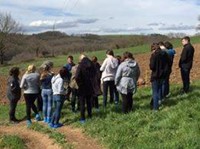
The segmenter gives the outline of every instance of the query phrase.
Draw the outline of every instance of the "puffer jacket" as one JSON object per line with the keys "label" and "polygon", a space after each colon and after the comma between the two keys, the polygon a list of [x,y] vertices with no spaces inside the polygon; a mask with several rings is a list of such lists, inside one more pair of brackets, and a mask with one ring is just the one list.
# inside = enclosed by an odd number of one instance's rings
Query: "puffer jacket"
{"label": "puffer jacket", "polygon": [[138,65],[136,61],[131,59],[127,59],[119,65],[116,75],[115,80],[115,84],[117,88],[118,91],[123,94],[134,93],[136,92],[137,88],[137,81],[140,75],[140,70]]}

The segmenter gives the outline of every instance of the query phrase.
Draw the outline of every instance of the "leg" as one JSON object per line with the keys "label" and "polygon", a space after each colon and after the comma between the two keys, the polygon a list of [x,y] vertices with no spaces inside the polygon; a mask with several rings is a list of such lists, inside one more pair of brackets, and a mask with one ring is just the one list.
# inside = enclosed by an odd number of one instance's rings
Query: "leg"
{"label": "leg", "polygon": [[108,81],[104,81],[106,82],[103,82],[103,104],[105,108],[107,104],[107,100],[108,88]]}
{"label": "leg", "polygon": [[14,99],[16,100],[10,100],[10,112],[9,110],[10,121],[16,121],[15,113],[18,100]]}
{"label": "leg", "polygon": [[52,91],[50,90],[49,89],[48,93],[47,97],[48,95],[47,108],[47,118],[51,118],[52,112],[52,105],[53,101],[52,97],[53,99],[52,95]]}
{"label": "leg", "polygon": [[[64,100],[64,96],[63,99],[62,99],[59,101],[57,101],[57,106],[55,112],[56,113],[55,116],[55,124],[59,124],[60,117],[61,115],[61,111],[63,106]],[[61,98],[62,98],[63,97],[61,97]]]}
{"label": "leg", "polygon": [[159,90],[158,81],[156,80],[152,82],[152,86],[153,96],[153,108],[154,110],[158,110],[159,108],[159,99],[160,95],[159,94]]}
{"label": "leg", "polygon": [[26,112],[27,120],[31,120],[31,106],[30,95],[28,94],[24,94],[24,96],[26,104]]}
{"label": "leg", "polygon": [[182,68],[181,69],[181,75],[183,83],[183,90],[186,94],[189,90],[190,80],[189,74],[190,76],[190,70],[189,70]]}
{"label": "leg", "polygon": [[43,103],[41,94],[41,90],[37,97],[37,110],[40,112],[42,112],[43,107]]}
{"label": "leg", "polygon": [[47,105],[48,107],[47,102],[48,104],[48,99],[47,94],[45,90],[42,90],[41,97],[42,95],[43,105],[43,115],[45,119],[47,116]]}
{"label": "leg", "polygon": [[109,85],[110,97],[110,103],[113,103],[114,97],[114,87],[115,89],[114,81],[109,81]]}
{"label": "leg", "polygon": [[87,108],[88,116],[90,119],[92,116],[92,105],[91,98],[92,100],[91,96],[87,96],[86,99]]}
{"label": "leg", "polygon": [[119,104],[119,92],[117,90],[116,86],[114,86],[114,97],[116,105],[118,102]]}
{"label": "leg", "polygon": [[85,120],[85,97],[81,96],[79,97],[80,103],[80,107],[81,119],[79,120]]}
{"label": "leg", "polygon": [[29,97],[31,97],[30,103],[31,101],[31,107],[35,114],[37,115],[38,114],[38,110],[35,104],[35,100],[38,98],[38,94],[33,94]]}
{"label": "leg", "polygon": [[128,112],[132,111],[133,109],[133,94],[132,93],[128,93],[127,95],[128,103]]}
{"label": "leg", "polygon": [[128,113],[128,105],[129,107],[128,102],[127,95],[123,94],[121,94],[122,98],[122,111],[124,114]]}
{"label": "leg", "polygon": [[76,98],[75,89],[70,90],[72,91],[72,95],[71,102],[72,112],[75,112]]}

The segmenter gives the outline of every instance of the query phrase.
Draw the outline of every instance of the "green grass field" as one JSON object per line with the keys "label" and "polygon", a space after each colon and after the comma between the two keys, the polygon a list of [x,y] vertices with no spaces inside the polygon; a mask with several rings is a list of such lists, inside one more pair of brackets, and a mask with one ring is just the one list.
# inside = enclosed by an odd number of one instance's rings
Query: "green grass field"
{"label": "green grass field", "polygon": [[[35,61],[23,62],[19,64],[9,65],[4,66],[0,66],[0,75],[7,75],[10,68],[14,66],[17,66],[21,68],[21,70],[25,70],[29,64],[36,64],[34,65],[39,66],[44,62],[42,61],[48,60],[52,60],[54,63],[54,67],[62,67],[66,62],[66,55],[61,55],[63,56],[59,56],[52,58],[40,58],[33,60]],[[146,45],[143,45],[135,47],[120,49],[114,49],[115,55],[121,55],[124,53],[122,52],[129,51],[133,53],[133,54],[137,54],[146,53],[150,51],[150,45],[148,44],[144,44]],[[102,62],[105,58],[105,49],[104,51],[100,50],[102,51],[87,52],[83,53],[90,57],[95,56],[97,56],[100,62]],[[180,39],[176,39],[171,41],[173,43],[174,47],[181,47],[181,43]],[[200,43],[200,39],[198,35],[197,37],[192,37],[191,40],[193,44]],[[80,53],[78,54],[73,54],[74,58],[74,61],[77,62],[79,57]]]}
{"label": "green grass field", "polygon": [[[200,148],[200,111],[199,113],[200,105],[200,83],[199,81],[192,85],[192,92],[187,95],[181,96],[179,93],[181,86],[173,85],[172,90],[172,94],[170,98],[165,101],[161,108],[159,112],[151,111],[149,107],[149,103],[151,96],[151,92],[150,88],[140,88],[137,93],[134,97],[134,111],[129,114],[125,115],[121,113],[121,105],[109,105],[105,111],[101,105],[100,112],[93,111],[93,118],[88,120],[83,125],[79,123],[79,113],[73,114],[70,109],[70,105],[67,101],[63,108],[61,121],[66,125],[71,125],[75,127],[82,128],[86,134],[98,139],[105,147],[112,149],[150,149],[165,148],[174,149],[181,148],[196,149]],[[8,113],[9,105],[0,105],[0,125],[6,125],[8,122]],[[20,104],[17,109],[17,118],[23,118],[25,115],[25,104]],[[48,127],[44,128],[39,125],[35,124],[33,129],[40,132],[45,133],[51,136]],[[100,98],[100,102],[102,103],[102,98]],[[55,137],[61,137],[60,134]]]}

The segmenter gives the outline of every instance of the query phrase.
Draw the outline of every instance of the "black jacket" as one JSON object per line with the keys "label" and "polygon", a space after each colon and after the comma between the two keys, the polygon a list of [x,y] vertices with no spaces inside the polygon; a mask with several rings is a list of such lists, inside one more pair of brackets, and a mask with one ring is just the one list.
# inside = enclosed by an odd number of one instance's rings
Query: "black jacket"
{"label": "black jacket", "polygon": [[19,78],[11,76],[12,77],[9,77],[7,84],[7,96],[9,100],[19,100],[21,97],[21,90],[20,85]]}
{"label": "black jacket", "polygon": [[78,94],[81,96],[93,96],[95,92],[94,87],[95,77],[96,73],[95,68],[93,62],[89,59],[85,57],[86,58],[83,58],[81,62],[80,62],[75,75],[75,79],[77,83],[78,87]]}
{"label": "black jacket", "polygon": [[179,63],[179,67],[182,68],[187,69],[191,69],[193,64],[194,51],[194,47],[189,43],[190,44],[185,45],[182,51],[181,57]]}
{"label": "black jacket", "polygon": [[161,50],[158,50],[153,53],[152,54],[150,60],[150,69],[152,70],[151,77],[151,81],[165,79],[168,75],[170,72],[170,64],[171,64],[169,56],[166,52]]}

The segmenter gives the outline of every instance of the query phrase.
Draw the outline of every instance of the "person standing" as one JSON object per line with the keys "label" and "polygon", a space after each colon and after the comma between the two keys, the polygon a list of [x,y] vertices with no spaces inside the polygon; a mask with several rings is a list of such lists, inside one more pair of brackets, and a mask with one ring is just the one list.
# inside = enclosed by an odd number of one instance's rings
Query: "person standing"
{"label": "person standing", "polygon": [[101,79],[103,83],[103,104],[105,108],[107,105],[107,99],[108,89],[109,87],[110,95],[110,103],[113,103],[114,97],[114,91],[115,85],[114,85],[115,83],[114,82],[117,69],[118,65],[118,61],[114,56],[114,52],[111,50],[107,50],[106,53],[107,58],[104,61],[100,69],[101,73],[102,71],[102,75]]}
{"label": "person standing", "polygon": [[151,51],[152,53],[150,59],[150,64],[149,66],[152,72],[151,75],[152,90],[153,92],[151,104],[152,104],[153,110],[159,110],[159,101],[163,100],[162,99],[161,92],[162,94],[162,87],[163,83],[166,78],[168,74],[169,68],[169,57],[167,53],[160,48],[159,44],[155,43],[154,42],[151,46]]}
{"label": "person standing", "polygon": [[190,42],[190,38],[187,36],[183,38],[182,37],[182,41],[183,49],[181,55],[181,57],[179,61],[179,67],[181,71],[181,75],[183,84],[182,94],[188,93],[189,92],[190,84],[190,72],[192,68],[193,64],[194,52],[195,52],[194,48]]}
{"label": "person standing", "polygon": [[40,78],[41,84],[41,90],[42,88],[41,94],[43,102],[43,110],[44,122],[46,123],[50,123],[51,119],[52,109],[52,104],[53,100],[52,93],[52,89],[51,80],[53,76],[53,72],[52,74],[50,65],[47,65],[47,64],[43,66],[44,68],[42,69],[44,69],[42,73],[41,74]]}
{"label": "person standing", "polygon": [[81,116],[80,121],[81,123],[85,123],[85,104],[87,104],[87,108],[88,116],[90,119],[92,116],[92,98],[94,94],[94,90],[93,85],[95,77],[95,73],[96,73],[94,65],[90,59],[84,55],[81,55],[80,58],[80,62],[77,69],[75,77],[76,83],[77,81],[78,88],[78,92],[80,104]]}
{"label": "person standing", "polygon": [[58,75],[54,76],[51,80],[52,86],[53,96],[53,100],[55,104],[55,108],[51,119],[51,123],[48,125],[52,128],[58,128],[62,126],[64,124],[59,123],[61,112],[64,102],[66,93],[66,91],[64,87],[64,78],[65,78],[67,74],[67,70],[65,68],[61,68]]}
{"label": "person standing", "polygon": [[133,94],[136,93],[137,87],[137,81],[140,75],[140,70],[138,64],[134,59],[132,53],[128,52],[126,52],[123,54],[124,60],[125,61],[121,63],[118,68],[115,79],[115,84],[117,88],[117,90],[121,93],[122,99],[122,110],[124,114],[128,113],[132,110],[133,106]]}
{"label": "person standing", "polygon": [[36,72],[36,67],[33,65],[29,65],[27,70],[25,74],[23,75],[20,86],[23,90],[24,88],[24,96],[26,104],[27,123],[28,128],[32,123],[31,118],[31,109],[33,110],[36,116],[35,115],[35,119],[38,121],[41,120],[41,116],[39,115],[38,110],[34,102],[38,98],[40,83],[39,78],[40,80],[40,76],[39,73]]}
{"label": "person standing", "polygon": [[21,97],[21,93],[20,82],[18,75],[19,77],[20,72],[18,67],[14,67],[10,70],[9,74],[10,76],[7,83],[7,96],[10,102],[10,104],[9,119],[11,123],[17,123],[20,121],[16,119],[15,113],[18,101],[19,101]]}

